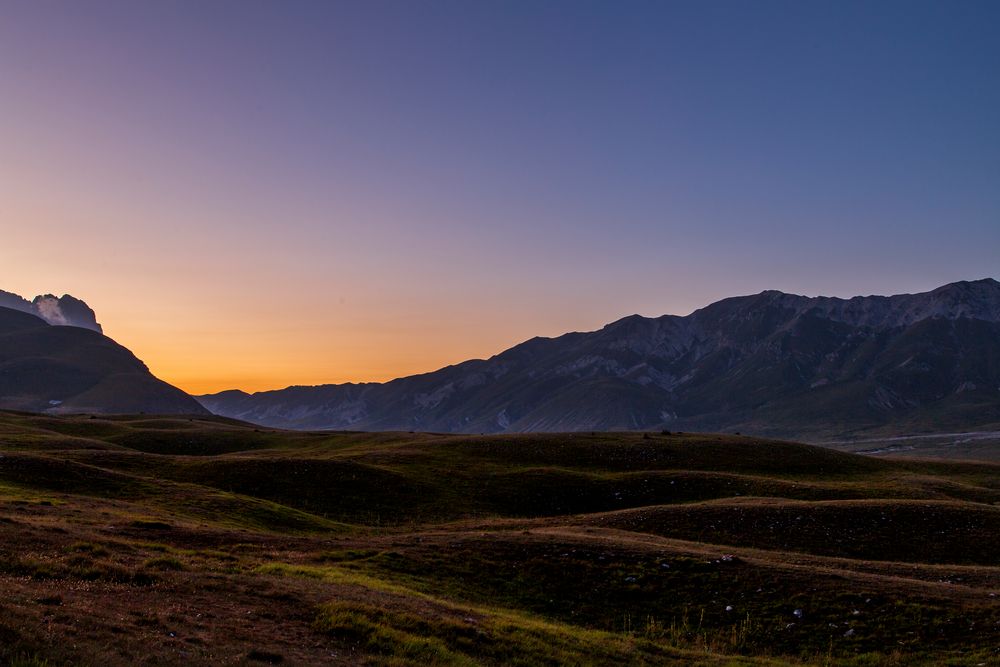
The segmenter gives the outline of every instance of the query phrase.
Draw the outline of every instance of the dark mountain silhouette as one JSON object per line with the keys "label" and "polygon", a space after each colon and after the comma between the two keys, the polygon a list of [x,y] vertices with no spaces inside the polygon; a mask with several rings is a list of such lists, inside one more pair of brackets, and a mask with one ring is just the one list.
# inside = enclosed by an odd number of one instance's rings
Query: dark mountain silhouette
{"label": "dark mountain silhouette", "polygon": [[719,301],[684,317],[626,317],[594,332],[532,339],[486,360],[475,360],[391,382],[300,387],[249,394],[234,390],[197,398],[214,413],[271,426],[314,429],[413,430],[452,432],[517,432],[636,429],[730,430],[784,436],[833,437],[864,432],[913,432],[996,427],[1000,422],[1000,282],[987,279],[950,284],[926,293],[888,297],[812,298],[773,291]]}
{"label": "dark mountain silhouette", "polygon": [[101,325],[97,322],[95,313],[85,302],[69,295],[59,297],[49,294],[36,296],[33,301],[29,301],[18,295],[0,290],[0,307],[9,308],[38,316],[50,324],[81,327],[103,333]]}
{"label": "dark mountain silhouette", "polygon": [[[75,326],[53,326],[38,316],[10,308],[0,307],[0,409],[7,409],[53,413],[120,413],[207,414],[206,410],[192,398],[180,390],[154,377],[145,365],[128,350],[97,331]],[[68,297],[59,300],[73,318],[91,311],[81,302]],[[85,310],[75,310],[80,303]]]}

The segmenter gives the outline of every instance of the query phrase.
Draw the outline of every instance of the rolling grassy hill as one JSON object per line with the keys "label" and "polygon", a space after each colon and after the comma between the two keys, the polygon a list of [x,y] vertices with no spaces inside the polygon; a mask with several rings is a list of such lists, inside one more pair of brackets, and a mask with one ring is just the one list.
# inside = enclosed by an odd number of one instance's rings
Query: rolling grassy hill
{"label": "rolling grassy hill", "polygon": [[1000,662],[1000,551],[1000,464],[868,457],[781,441],[707,434],[595,433],[472,436],[419,433],[285,432],[214,417],[62,417],[0,412],[0,656],[13,664],[435,664],[974,665]]}

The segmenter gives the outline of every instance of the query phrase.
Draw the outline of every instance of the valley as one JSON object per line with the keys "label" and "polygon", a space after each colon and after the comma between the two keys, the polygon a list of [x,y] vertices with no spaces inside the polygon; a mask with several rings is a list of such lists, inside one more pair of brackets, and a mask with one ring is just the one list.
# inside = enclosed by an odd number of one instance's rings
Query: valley
{"label": "valley", "polygon": [[957,433],[931,433],[916,435],[905,435],[824,442],[823,445],[863,454],[881,455],[952,458],[957,459],[977,459],[1000,460],[1000,431],[969,431]]}

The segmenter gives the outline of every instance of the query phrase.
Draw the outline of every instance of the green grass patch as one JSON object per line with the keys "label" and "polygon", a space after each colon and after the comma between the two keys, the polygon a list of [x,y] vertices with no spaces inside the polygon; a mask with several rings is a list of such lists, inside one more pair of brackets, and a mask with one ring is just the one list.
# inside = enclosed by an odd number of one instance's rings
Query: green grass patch
{"label": "green grass patch", "polygon": [[107,556],[109,552],[104,546],[91,542],[77,542],[67,547],[67,551],[74,553],[82,553],[97,557]]}
{"label": "green grass patch", "polygon": [[177,558],[168,556],[163,556],[150,559],[144,562],[142,568],[148,570],[171,571],[183,571],[187,569],[187,566]]}

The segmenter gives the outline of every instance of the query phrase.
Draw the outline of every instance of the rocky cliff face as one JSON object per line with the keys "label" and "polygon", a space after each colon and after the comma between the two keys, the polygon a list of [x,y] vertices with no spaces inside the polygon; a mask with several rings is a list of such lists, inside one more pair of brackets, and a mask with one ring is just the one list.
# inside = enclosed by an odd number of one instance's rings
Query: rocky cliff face
{"label": "rocky cliff face", "polygon": [[1000,424],[1000,283],[988,279],[950,284],[927,293],[886,297],[812,298],[771,291],[717,302],[685,317],[627,317],[594,332],[533,339],[486,360],[469,361],[431,373],[380,384],[327,385],[258,393],[228,392],[198,398],[214,413],[280,427],[471,432],[643,429],[734,430],[791,436],[841,436],[873,429],[927,430],[963,428]]}
{"label": "rocky cliff face", "polygon": [[84,302],[69,295],[59,297],[49,294],[36,296],[33,301],[29,301],[18,295],[0,290],[0,307],[8,308],[31,314],[41,318],[51,325],[81,327],[103,333],[101,325],[97,322],[95,312]]}

